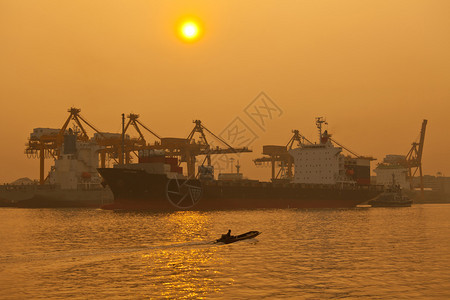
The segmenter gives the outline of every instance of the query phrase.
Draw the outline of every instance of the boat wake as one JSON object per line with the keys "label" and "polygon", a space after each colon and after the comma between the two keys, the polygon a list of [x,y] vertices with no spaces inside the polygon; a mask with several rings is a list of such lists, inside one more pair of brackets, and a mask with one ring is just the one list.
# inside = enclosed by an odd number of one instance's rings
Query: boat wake
{"label": "boat wake", "polygon": [[[108,257],[108,259],[114,259],[123,254],[136,254],[143,253],[154,250],[167,250],[181,248],[196,248],[225,245],[228,243],[219,242],[216,240],[210,240],[206,241],[194,241],[188,242],[157,245],[151,245],[139,247],[127,248],[103,249],[99,251],[95,250],[74,250],[60,251],[43,254],[39,254],[31,252],[17,253],[13,255],[9,255],[4,257],[0,257],[0,263],[5,262],[9,263],[20,262],[31,262],[63,260],[76,260],[91,257],[91,258],[98,257]],[[256,239],[240,240],[239,242],[254,243],[259,241]]]}
{"label": "boat wake", "polygon": [[53,260],[76,259],[86,257],[93,257],[98,256],[102,257],[107,256],[111,257],[111,255],[130,254],[148,251],[151,250],[167,250],[177,248],[187,248],[209,246],[213,245],[216,241],[194,241],[190,242],[178,243],[170,244],[127,248],[103,249],[99,251],[93,250],[89,250],[85,251],[81,250],[74,250],[60,251],[43,254],[39,254],[31,252],[16,253],[16,254],[0,257],[0,263],[26,262],[49,261]]}

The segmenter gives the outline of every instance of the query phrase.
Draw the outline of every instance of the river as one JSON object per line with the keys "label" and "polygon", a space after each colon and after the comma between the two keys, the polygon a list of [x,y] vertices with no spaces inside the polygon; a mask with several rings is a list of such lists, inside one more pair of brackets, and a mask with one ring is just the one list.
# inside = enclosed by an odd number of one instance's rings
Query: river
{"label": "river", "polygon": [[[289,209],[156,213],[106,211],[98,209],[34,209],[0,208],[0,299],[186,299],[278,299],[282,298],[313,299],[359,298],[364,299],[450,299],[450,204],[418,204],[408,208],[369,208],[310,210]],[[257,238],[226,245],[212,243],[229,228],[233,235],[255,230],[263,232]]]}

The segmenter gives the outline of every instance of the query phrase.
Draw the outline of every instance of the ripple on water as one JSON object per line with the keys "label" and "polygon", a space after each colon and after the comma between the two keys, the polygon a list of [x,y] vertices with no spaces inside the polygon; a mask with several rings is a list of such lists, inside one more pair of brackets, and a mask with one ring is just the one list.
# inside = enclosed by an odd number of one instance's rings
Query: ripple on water
{"label": "ripple on water", "polygon": [[[142,298],[225,298],[229,299],[258,298],[367,298],[376,299],[399,298],[448,298],[450,294],[450,241],[450,205],[415,205],[411,208],[391,209],[300,210],[271,210],[204,212],[146,213],[117,213],[99,210],[81,209],[0,209],[2,244],[0,248],[0,289],[6,298],[93,298],[108,297],[117,299]],[[235,234],[257,229],[263,233],[255,239],[227,245],[220,245],[211,243],[230,228]]]}

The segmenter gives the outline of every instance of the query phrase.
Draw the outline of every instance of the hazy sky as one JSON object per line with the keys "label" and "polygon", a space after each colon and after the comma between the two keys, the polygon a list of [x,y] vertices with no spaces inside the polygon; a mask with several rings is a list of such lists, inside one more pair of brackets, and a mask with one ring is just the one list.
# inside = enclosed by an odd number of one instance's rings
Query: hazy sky
{"label": "hazy sky", "polygon": [[[0,135],[1,139],[0,182],[9,182],[20,177],[39,178],[39,161],[25,158],[24,151],[30,132],[36,127],[60,127],[68,116],[67,109],[72,106],[81,108],[83,116],[103,131],[120,132],[121,113],[139,113],[141,121],[163,136],[186,137],[193,125],[191,120],[200,119],[213,131],[219,133],[238,116],[259,136],[251,146],[255,153],[242,157],[243,172],[256,178],[260,172],[269,175],[270,170],[252,167],[251,158],[259,156],[262,144],[285,144],[290,138],[292,129],[298,129],[310,139],[317,140],[314,117],[325,116],[335,139],[358,153],[377,157],[379,162],[386,154],[405,154],[418,136],[422,120],[429,119],[423,159],[425,174],[434,174],[439,171],[450,177],[450,129],[448,117],[450,113],[450,0],[337,1],[303,0],[214,1],[88,0],[0,0]],[[283,110],[261,129],[249,119],[244,110],[262,90]],[[196,43],[182,43],[175,33],[175,24],[188,14],[197,17],[204,25],[204,36]]]}

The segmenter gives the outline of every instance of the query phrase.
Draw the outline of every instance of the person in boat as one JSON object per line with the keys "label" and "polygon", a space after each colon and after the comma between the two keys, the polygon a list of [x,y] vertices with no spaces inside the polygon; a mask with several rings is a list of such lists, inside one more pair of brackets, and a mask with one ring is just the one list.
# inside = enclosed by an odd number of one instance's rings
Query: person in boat
{"label": "person in boat", "polygon": [[231,230],[229,229],[227,233],[228,234],[222,234],[222,239],[229,239],[231,236]]}

